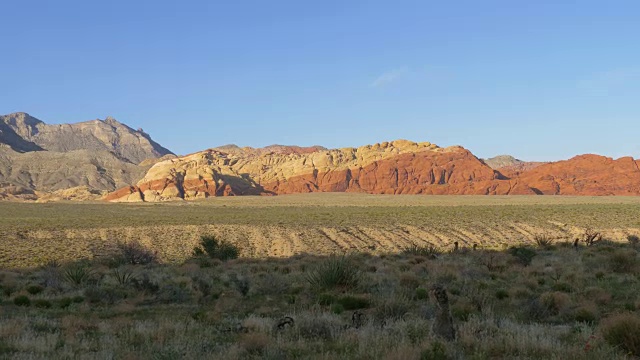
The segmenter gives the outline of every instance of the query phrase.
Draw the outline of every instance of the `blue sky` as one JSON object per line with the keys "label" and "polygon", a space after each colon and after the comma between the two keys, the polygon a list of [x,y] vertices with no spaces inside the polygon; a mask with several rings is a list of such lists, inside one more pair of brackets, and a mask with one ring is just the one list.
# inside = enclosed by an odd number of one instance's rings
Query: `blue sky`
{"label": "blue sky", "polygon": [[111,115],[135,128],[142,127],[163,145],[181,154],[229,143],[259,147],[276,143],[336,147],[355,146],[400,138],[432,142],[442,146],[461,144],[482,158],[505,153],[527,160],[555,160],[583,153],[640,157],[640,45],[640,1],[519,1],[515,0],[453,1],[131,1],[18,1],[1,2],[0,113],[24,111],[49,123],[77,122]]}

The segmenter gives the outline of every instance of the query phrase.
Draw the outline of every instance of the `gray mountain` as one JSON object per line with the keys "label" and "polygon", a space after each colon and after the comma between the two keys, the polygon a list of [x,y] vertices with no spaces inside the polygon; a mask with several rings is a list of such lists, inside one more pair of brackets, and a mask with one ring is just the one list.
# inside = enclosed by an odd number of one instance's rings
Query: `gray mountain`
{"label": "gray mountain", "polygon": [[[107,151],[122,159],[135,164],[139,164],[144,160],[157,158],[173,153],[152,140],[149,135],[140,130],[134,130],[126,125],[119,122],[112,117],[108,117],[104,120],[94,120],[71,124],[49,125],[25,113],[15,113],[0,117],[0,124],[7,126],[16,134],[26,142],[34,144],[48,151],[67,152],[78,150]],[[27,148],[24,144],[20,148]]]}
{"label": "gray mountain", "polygon": [[482,159],[488,166],[495,170],[507,167],[522,165],[525,162],[514,157],[510,155],[500,155],[487,159]]}
{"label": "gray mountain", "polygon": [[152,140],[149,135],[140,130],[135,130],[111,118],[90,121],[73,124],[49,125],[25,113],[16,113],[0,117],[0,199],[10,196],[26,199],[32,199],[40,194],[80,187],[86,192],[112,191],[118,188],[136,183],[154,163],[160,159],[174,156],[171,152]]}

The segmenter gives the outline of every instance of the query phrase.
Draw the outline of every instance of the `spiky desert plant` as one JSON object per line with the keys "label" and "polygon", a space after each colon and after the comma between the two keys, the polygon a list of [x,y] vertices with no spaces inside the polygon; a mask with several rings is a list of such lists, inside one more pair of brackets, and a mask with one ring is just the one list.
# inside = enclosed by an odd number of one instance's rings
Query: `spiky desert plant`
{"label": "spiky desert plant", "polygon": [[340,287],[346,289],[356,287],[360,282],[362,274],[355,263],[347,256],[331,257],[325,260],[307,274],[307,281],[314,287],[318,289],[331,289]]}
{"label": "spiky desert plant", "polygon": [[92,270],[84,266],[80,265],[76,265],[69,268],[64,272],[64,278],[69,282],[75,285],[80,285],[86,282],[93,274]]}

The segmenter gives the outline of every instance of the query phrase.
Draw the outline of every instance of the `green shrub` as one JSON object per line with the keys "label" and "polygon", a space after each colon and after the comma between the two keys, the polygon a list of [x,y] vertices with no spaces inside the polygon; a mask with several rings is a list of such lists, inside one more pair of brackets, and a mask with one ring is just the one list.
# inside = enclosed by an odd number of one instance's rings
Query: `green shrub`
{"label": "green shrub", "polygon": [[17,306],[27,307],[31,305],[31,300],[25,295],[22,295],[15,297],[13,303]]}
{"label": "green shrub", "polygon": [[345,308],[340,304],[333,304],[331,307],[331,311],[335,314],[339,315],[343,313],[345,310]]}
{"label": "green shrub", "polygon": [[208,255],[210,258],[217,259],[224,261],[238,258],[240,254],[240,249],[236,246],[224,240],[220,241],[214,236],[202,236],[201,241],[199,246],[195,247],[193,252],[194,256]]}
{"label": "green shrub", "polygon": [[85,298],[82,296],[78,295],[78,296],[73,297],[72,301],[75,303],[81,303],[85,301]]}
{"label": "green shrub", "polygon": [[361,282],[361,272],[353,261],[349,258],[345,256],[340,257],[332,257],[323,261],[314,269],[309,272],[306,277],[307,281],[314,287],[318,289],[331,289],[339,287],[341,288],[348,289],[356,287]]}
{"label": "green shrub", "polygon": [[368,308],[370,305],[370,300],[365,297],[353,296],[347,295],[339,299],[337,303],[343,306],[345,310],[354,310]]}
{"label": "green shrub", "polygon": [[63,297],[65,298],[58,299],[57,304],[59,308],[65,309],[69,307],[73,302],[73,299],[68,297]]}
{"label": "green shrub", "polygon": [[33,305],[38,308],[43,308],[48,309],[52,307],[52,305],[50,301],[43,299],[38,299],[33,302]]}
{"label": "green shrub", "polygon": [[42,292],[45,289],[41,286],[37,285],[31,285],[26,288],[27,292],[32,295],[36,295]]}
{"label": "green shrub", "polygon": [[417,288],[415,292],[415,298],[418,300],[423,300],[428,299],[429,295],[428,290],[424,288]]}
{"label": "green shrub", "polygon": [[324,306],[328,306],[334,303],[336,299],[332,294],[326,293],[324,293],[319,295],[317,300],[320,305]]}
{"label": "green shrub", "polygon": [[452,358],[447,354],[447,350],[445,345],[439,342],[434,342],[429,349],[423,350],[419,358],[422,360],[447,360]]}
{"label": "green shrub", "polygon": [[570,284],[562,282],[558,282],[560,283],[557,283],[552,286],[553,290],[563,292],[570,293],[572,290],[572,288]]}
{"label": "green shrub", "polygon": [[503,289],[498,289],[495,294],[496,298],[500,300],[501,300],[505,299],[509,297],[509,294],[507,290]]}
{"label": "green shrub", "polygon": [[610,345],[621,348],[633,356],[640,356],[640,318],[637,314],[629,313],[614,315],[602,321],[601,330],[604,338]]}
{"label": "green shrub", "polygon": [[518,263],[524,266],[530,265],[533,259],[537,254],[534,250],[526,247],[511,247],[508,252],[516,259]]}

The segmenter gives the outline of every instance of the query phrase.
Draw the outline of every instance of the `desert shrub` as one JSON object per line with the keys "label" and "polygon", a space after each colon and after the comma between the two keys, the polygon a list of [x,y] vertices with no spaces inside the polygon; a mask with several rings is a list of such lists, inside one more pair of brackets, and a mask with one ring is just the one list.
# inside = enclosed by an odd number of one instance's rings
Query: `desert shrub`
{"label": "desert shrub", "polygon": [[584,240],[587,246],[592,246],[597,243],[601,241],[602,241],[602,234],[599,232],[590,227],[587,227],[584,232],[583,237]]}
{"label": "desert shrub", "polygon": [[507,290],[503,289],[497,289],[495,293],[495,297],[500,300],[501,300],[505,299],[509,297],[509,294]]}
{"label": "desert shrub", "polygon": [[640,356],[640,318],[637,314],[629,313],[619,314],[604,319],[601,325],[601,330],[603,337],[610,345],[621,348],[630,354],[636,356]]}
{"label": "desert shrub", "polygon": [[343,306],[345,310],[354,310],[366,308],[370,307],[370,301],[368,298],[360,296],[354,296],[349,295],[341,297],[337,302],[337,303]]}
{"label": "desert shrub", "polygon": [[468,321],[473,313],[477,311],[477,307],[470,301],[465,299],[461,299],[461,300],[457,302],[451,306],[451,312],[452,316],[456,319],[464,322]]}
{"label": "desert shrub", "polygon": [[406,299],[400,298],[394,298],[392,299],[388,299],[384,301],[373,309],[373,318],[376,323],[380,324],[384,324],[390,320],[400,320],[410,311],[411,307],[410,303]]}
{"label": "desert shrub", "polygon": [[416,244],[412,244],[401,251],[401,255],[407,255],[422,256],[430,258],[435,258],[441,255],[442,251],[434,245],[430,245],[422,246]]}
{"label": "desert shrub", "polygon": [[37,285],[31,285],[26,288],[27,292],[32,295],[36,295],[42,292],[45,289],[41,286]]}
{"label": "desert shrub", "polygon": [[134,265],[144,265],[152,263],[157,262],[157,254],[151,250],[147,248],[138,241],[134,241],[126,243],[123,242],[118,244],[118,249],[121,257],[126,263]]}
{"label": "desert shrub", "polygon": [[103,287],[92,286],[85,289],[84,296],[89,303],[94,304],[103,304],[110,305],[115,303],[128,297],[128,294],[126,290],[121,288]]}
{"label": "desert shrub", "polygon": [[342,314],[345,310],[344,306],[340,304],[334,304],[332,305],[331,306],[331,312],[337,315],[338,315]]}
{"label": "desert shrub", "polygon": [[27,307],[31,305],[31,300],[25,295],[22,295],[15,297],[13,303],[17,306]]}
{"label": "desert shrub", "polygon": [[640,245],[640,237],[636,235],[628,235],[627,238],[628,242],[634,247],[636,247]]}
{"label": "desert shrub", "polygon": [[199,246],[195,247],[193,252],[194,256],[208,255],[210,258],[217,259],[224,261],[238,258],[240,254],[240,249],[235,245],[223,240],[219,240],[214,236],[202,236]]}
{"label": "desert shrub", "polygon": [[73,299],[69,297],[63,297],[65,298],[61,298],[56,301],[58,307],[64,309],[68,308],[73,303]]}
{"label": "desert shrub", "polygon": [[583,322],[592,325],[597,321],[598,317],[597,311],[594,306],[581,306],[574,310],[573,317],[576,322]]}
{"label": "desert shrub", "polygon": [[526,303],[524,308],[525,312],[525,320],[533,322],[537,322],[542,321],[546,319],[553,314],[551,312],[547,306],[541,302],[539,298],[535,298],[530,300]]}
{"label": "desert shrub", "polygon": [[342,327],[342,325],[339,319],[335,319],[333,315],[323,315],[315,317],[304,317],[297,322],[296,326],[301,337],[310,340],[318,340],[331,341],[336,339]]}
{"label": "desert shrub", "polygon": [[572,288],[570,284],[563,282],[560,282],[556,283],[552,286],[553,290],[563,292],[570,293],[572,290]]}
{"label": "desert shrub", "polygon": [[542,305],[545,306],[552,315],[557,315],[563,310],[568,307],[571,301],[570,296],[565,293],[555,291],[557,292],[547,292],[542,294],[539,299]]}
{"label": "desert shrub", "polygon": [[417,288],[415,292],[415,298],[418,300],[423,300],[428,299],[429,295],[428,290],[424,288]]}
{"label": "desert shrub", "polygon": [[348,289],[356,287],[361,281],[362,274],[355,263],[349,257],[343,256],[341,257],[332,257],[323,261],[307,274],[306,278],[312,287],[319,289],[332,289],[338,287]]}
{"label": "desert shrub", "polygon": [[612,271],[618,273],[627,273],[632,272],[635,268],[638,262],[637,257],[637,253],[635,250],[625,249],[621,249],[614,252],[609,258],[609,266]]}
{"label": "desert shrub", "polygon": [[534,235],[534,241],[538,247],[545,249],[549,249],[553,246],[554,240],[550,238],[551,237],[547,234],[538,234]]}
{"label": "desert shrub", "polygon": [[529,248],[525,247],[511,247],[508,252],[516,259],[518,263],[524,266],[530,265],[533,259],[536,255],[535,251]]}
{"label": "desert shrub", "polygon": [[330,305],[336,301],[336,299],[334,295],[327,293],[322,293],[324,294],[320,294],[317,299],[318,304],[323,305],[321,306],[326,306]]}
{"label": "desert shrub", "polygon": [[162,287],[156,297],[159,303],[172,304],[185,303],[191,300],[193,295],[191,291],[183,284],[169,284]]}
{"label": "desert shrub", "polygon": [[447,350],[445,345],[440,342],[435,342],[431,344],[430,348],[426,349],[421,352],[420,359],[423,360],[448,360],[452,358],[447,354]]}
{"label": "desert shrub", "polygon": [[[291,284],[287,276],[283,276],[278,274],[270,273],[265,274],[261,273],[257,278],[253,276],[251,286],[252,290],[251,294],[268,295],[272,295],[276,296],[288,293],[290,290]],[[249,286],[248,279],[244,279],[247,281],[247,287]]]}
{"label": "desert shrub", "polygon": [[229,274],[229,279],[226,284],[231,286],[237,290],[242,296],[247,296],[251,288],[251,283],[248,276],[243,275],[239,275],[236,273]]}
{"label": "desert shrub", "polygon": [[36,299],[38,300],[34,300],[33,305],[38,308],[48,309],[52,307],[52,303],[49,301],[45,299]]}
{"label": "desert shrub", "polygon": [[247,351],[248,354],[255,357],[261,357],[271,342],[271,338],[267,335],[263,333],[248,333],[250,334],[245,334],[240,338],[239,343],[240,346]]}
{"label": "desert shrub", "polygon": [[411,290],[416,289],[420,284],[420,279],[416,276],[412,274],[402,273],[404,274],[401,274],[399,279],[399,283],[401,286]]}
{"label": "desert shrub", "polygon": [[150,294],[154,294],[158,292],[160,288],[158,284],[150,280],[149,276],[147,274],[143,274],[142,279],[134,278],[131,281],[131,283],[136,290]]}

